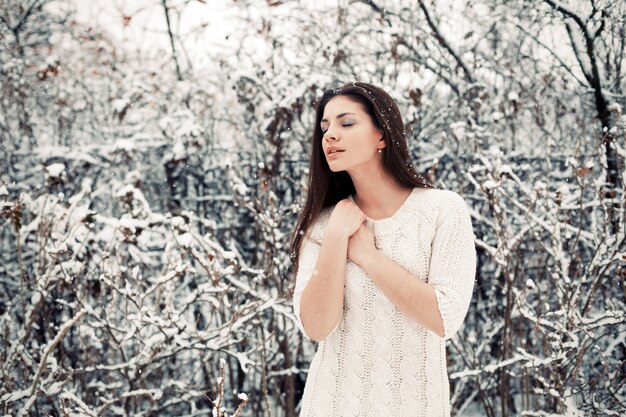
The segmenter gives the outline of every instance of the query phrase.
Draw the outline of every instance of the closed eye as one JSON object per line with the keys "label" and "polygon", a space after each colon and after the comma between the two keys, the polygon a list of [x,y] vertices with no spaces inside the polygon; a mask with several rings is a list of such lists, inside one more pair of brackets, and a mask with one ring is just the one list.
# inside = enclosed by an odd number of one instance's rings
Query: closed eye
{"label": "closed eye", "polygon": [[[355,124],[353,123],[344,123],[340,126],[345,127],[349,127]],[[324,129],[322,127],[321,132],[322,130],[322,134],[325,134],[327,132],[328,128]]]}

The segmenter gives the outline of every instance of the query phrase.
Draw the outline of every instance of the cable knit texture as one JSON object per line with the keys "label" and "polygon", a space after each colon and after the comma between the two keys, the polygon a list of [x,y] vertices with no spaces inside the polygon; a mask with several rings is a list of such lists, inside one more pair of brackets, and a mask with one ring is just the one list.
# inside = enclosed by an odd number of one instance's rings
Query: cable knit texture
{"label": "cable knit texture", "polygon": [[[474,236],[467,204],[457,193],[445,190],[415,188],[393,216],[378,220],[367,219],[366,225],[374,234],[377,248],[417,278],[434,286],[439,309],[444,325],[444,338],[422,327],[404,315],[382,292],[359,266],[349,260],[346,264],[343,315],[333,331],[319,345],[310,367],[303,395],[300,417],[446,417],[450,416],[449,385],[446,363],[445,341],[453,336],[462,325],[471,299],[476,267]],[[314,271],[329,218],[334,206],[322,210],[303,242],[293,298],[294,309],[300,328],[304,332],[300,314],[301,295]]]}

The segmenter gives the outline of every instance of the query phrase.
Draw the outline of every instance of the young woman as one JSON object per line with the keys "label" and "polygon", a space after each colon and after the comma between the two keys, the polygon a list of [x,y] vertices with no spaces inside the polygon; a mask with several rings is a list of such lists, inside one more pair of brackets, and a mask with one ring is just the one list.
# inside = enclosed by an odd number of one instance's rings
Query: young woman
{"label": "young woman", "polygon": [[446,364],[445,342],[460,328],[468,309],[472,293],[476,264],[473,229],[467,205],[459,195],[450,191],[434,189],[412,166],[404,134],[404,126],[396,103],[385,91],[373,85],[358,82],[325,92],[318,104],[315,121],[306,204],[295,229],[291,246],[296,278],[293,300],[295,314],[304,333],[319,344],[308,373],[299,417],[419,417],[446,417],[450,415],[449,386]]}

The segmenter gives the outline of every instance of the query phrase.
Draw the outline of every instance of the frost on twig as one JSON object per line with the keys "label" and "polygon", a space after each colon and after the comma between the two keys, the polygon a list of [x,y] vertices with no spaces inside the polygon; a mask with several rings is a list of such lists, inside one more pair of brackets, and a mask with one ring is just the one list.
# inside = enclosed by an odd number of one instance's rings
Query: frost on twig
{"label": "frost on twig", "polygon": [[243,393],[238,393],[238,399],[241,401],[233,414],[228,414],[226,410],[224,396],[225,372],[226,361],[222,358],[219,359],[219,376],[217,380],[217,398],[213,402],[212,417],[240,417],[242,412],[248,401],[248,396]]}

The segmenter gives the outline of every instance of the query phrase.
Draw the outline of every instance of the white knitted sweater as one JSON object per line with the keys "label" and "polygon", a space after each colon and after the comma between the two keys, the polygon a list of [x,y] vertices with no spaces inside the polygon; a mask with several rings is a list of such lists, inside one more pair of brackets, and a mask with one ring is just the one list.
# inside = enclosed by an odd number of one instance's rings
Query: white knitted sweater
{"label": "white knitted sweater", "polygon": [[[376,247],[418,279],[428,282],[434,287],[444,326],[444,338],[418,325],[398,309],[373,282],[361,267],[350,261],[346,264],[343,314],[338,324],[328,337],[320,343],[311,364],[303,395],[300,417],[448,417],[450,413],[449,384],[446,363],[445,341],[454,335],[464,320],[471,300],[476,264],[474,235],[467,205],[458,194],[445,190],[415,188],[393,216],[378,220],[367,219],[366,225],[374,233]],[[334,206],[324,209],[303,241],[293,298],[294,312],[303,331],[300,315],[300,297],[314,271],[327,223]]]}

